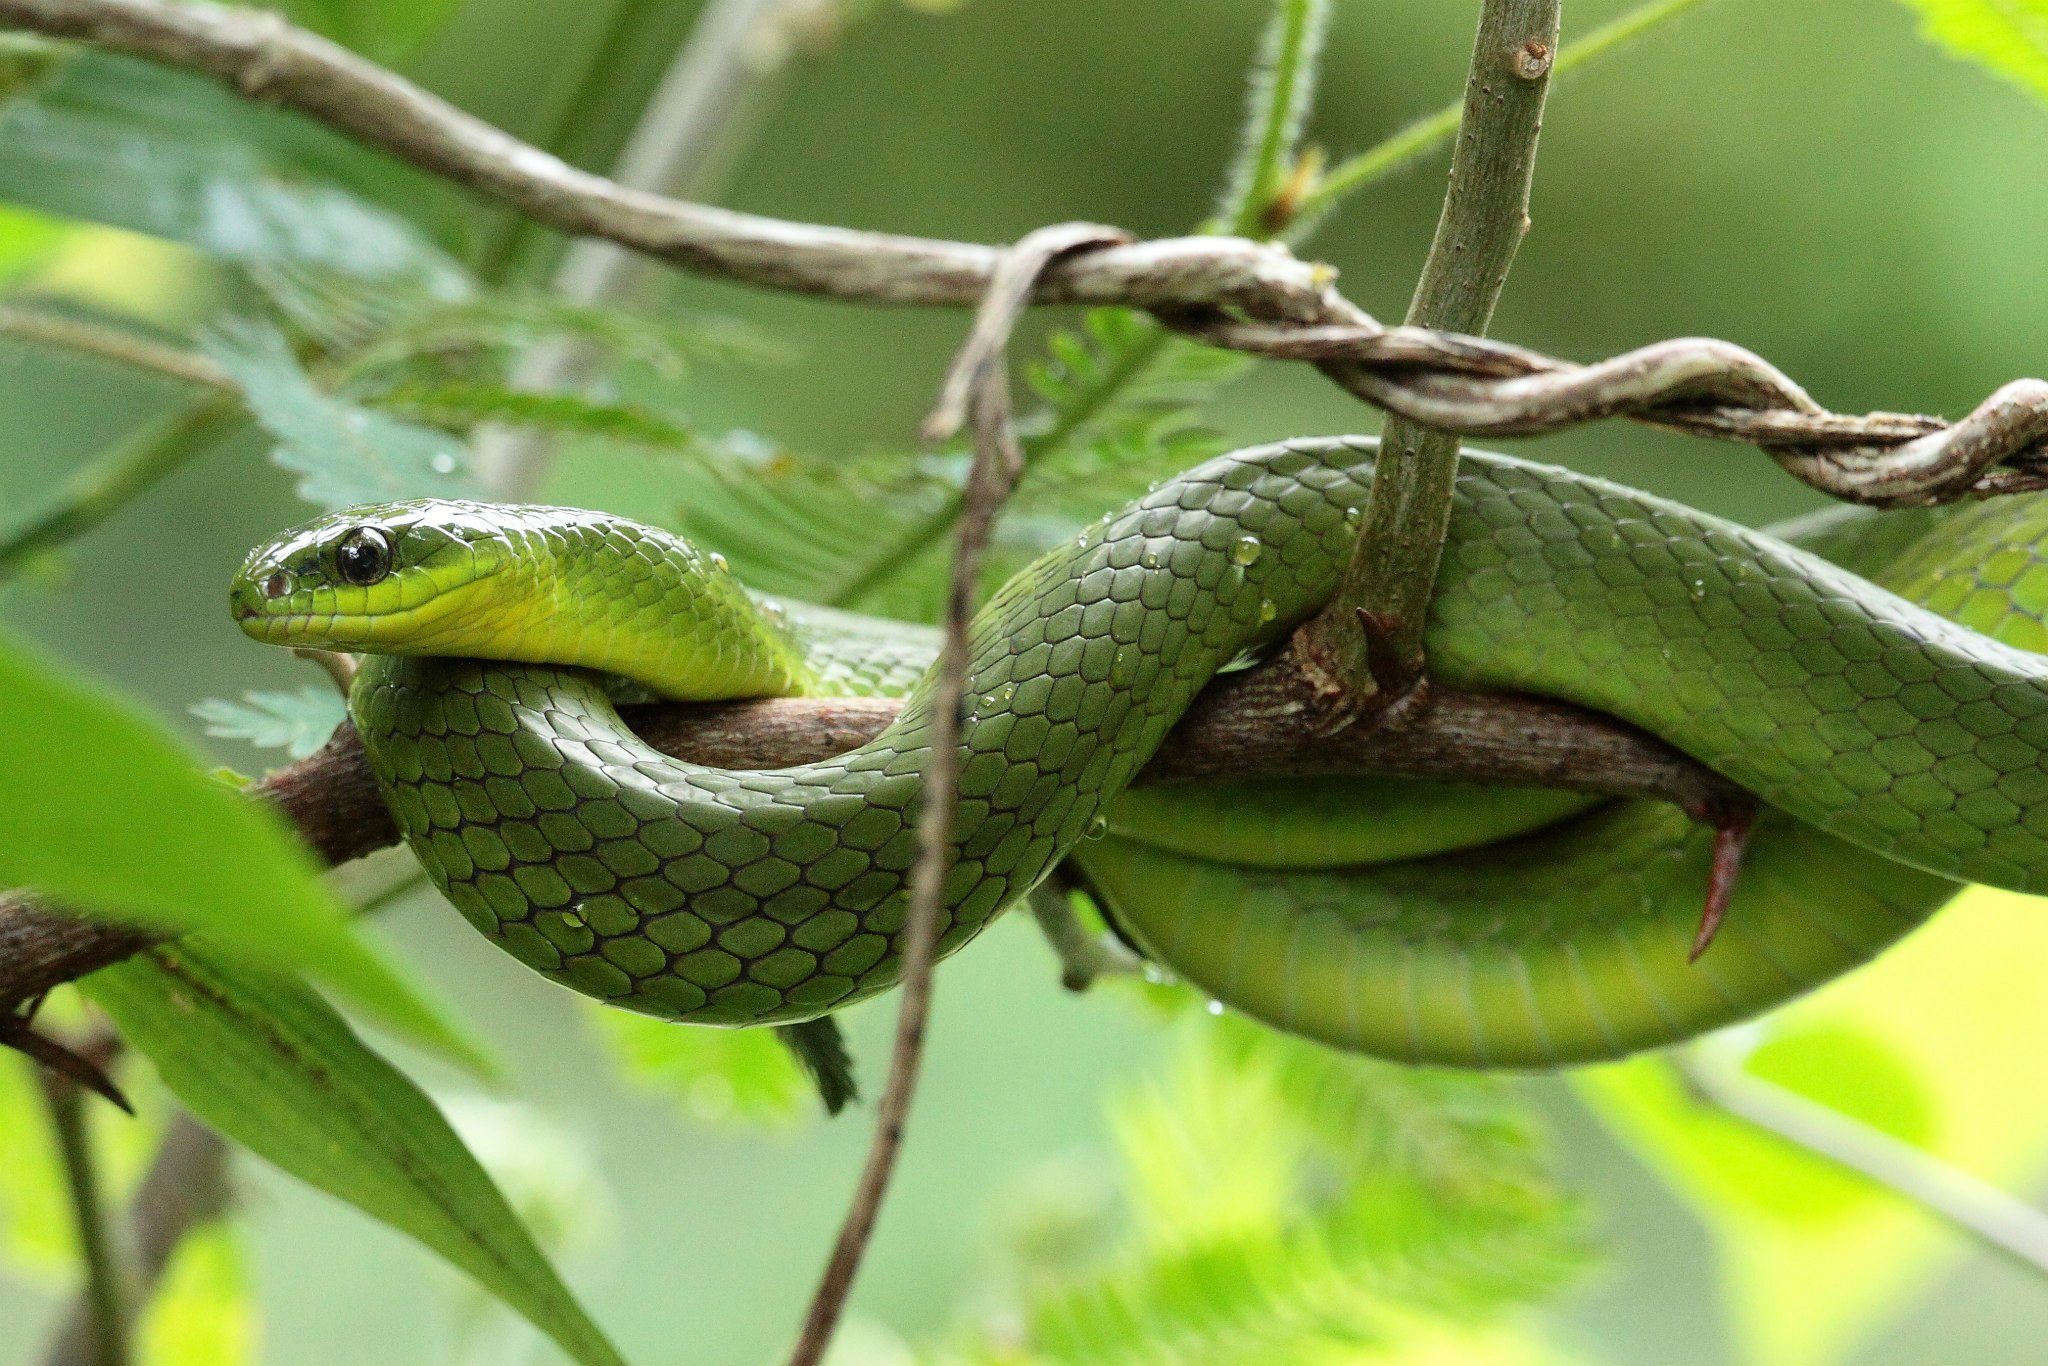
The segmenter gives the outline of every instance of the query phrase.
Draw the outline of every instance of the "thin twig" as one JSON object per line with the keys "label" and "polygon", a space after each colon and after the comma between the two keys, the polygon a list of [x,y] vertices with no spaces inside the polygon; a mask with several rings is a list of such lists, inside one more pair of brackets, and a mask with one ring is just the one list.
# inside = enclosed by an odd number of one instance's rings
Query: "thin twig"
{"label": "thin twig", "polygon": [[[770,31],[796,8],[816,0],[709,0],[645,107],[614,168],[614,180],[625,187],[673,195],[698,194],[708,167],[724,155],[737,117],[755,103],[763,86],[782,64],[772,55],[788,46],[770,41]],[[495,496],[512,502],[532,497],[545,473],[550,445],[548,434],[534,429],[491,427],[479,434],[472,459],[482,484]],[[637,259],[614,243],[583,238],[569,244],[549,287],[556,297],[585,306],[624,297],[636,278]],[[574,385],[586,378],[597,351],[584,339],[564,338],[545,341],[521,356],[511,378],[515,389],[544,392]]]}
{"label": "thin twig", "polygon": [[[1119,305],[1148,310],[1197,340],[1263,354],[1311,359],[1357,396],[1425,425],[1470,434],[1532,434],[1612,415],[1765,448],[1786,470],[1833,497],[1883,506],[2048,487],[2048,385],[2025,379],[2006,386],[1955,427],[1937,418],[1888,413],[1848,416],[1828,412],[1764,360],[1728,342],[1681,338],[1586,367],[1456,332],[1384,328],[1332,290],[1333,271],[1297,260],[1280,245],[1204,236],[1133,243],[1070,255],[1041,277],[1033,302]],[[769,287],[874,303],[967,306],[984,295],[1001,252],[987,246],[787,222],[665,199],[582,172],[270,13],[164,0],[0,0],[0,21],[208,74],[245,95],[294,108],[434,174],[503,201],[537,221],[572,234],[600,237],[696,272]]]}
{"label": "thin twig", "polygon": [[1282,186],[1296,168],[1302,130],[1313,103],[1319,59],[1329,19],[1329,0],[1277,0],[1255,63],[1244,136],[1228,178],[1220,215],[1220,229],[1247,237],[1270,237]]}
{"label": "thin twig", "polygon": [[2038,1273],[2048,1274],[2048,1214],[1992,1185],[1897,1138],[1746,1071],[1733,1062],[1709,1058],[1701,1048],[1674,1053],[1674,1066],[1700,1097],[1725,1112],[1898,1195]]}
{"label": "thin twig", "polygon": [[[996,247],[788,222],[664,198],[569,166],[323,38],[293,26],[274,13],[162,0],[0,0],[0,22],[204,73],[246,97],[298,110],[444,179],[498,199],[535,221],[576,236],[600,237],[695,272],[778,289],[879,303],[972,306],[984,295],[1003,252]],[[1181,306],[1240,306],[1264,316],[1317,316],[1329,272],[1298,261],[1284,250],[1231,239],[1203,238],[1144,243],[1074,258],[1046,272],[1034,295],[1039,302]]]}
{"label": "thin twig", "polygon": [[127,437],[101,456],[73,473],[39,508],[20,524],[0,534],[0,580],[18,572],[30,560],[96,527],[143,491],[197,455],[234,426],[242,410],[237,399],[213,396],[192,400]]}
{"label": "thin twig", "polygon": [[89,1324],[86,1354],[78,1359],[82,1366],[124,1366],[127,1361],[127,1300],[123,1276],[105,1220],[97,1164],[93,1155],[82,1090],[67,1076],[45,1071],[42,1075],[48,1110],[64,1170],[81,1257]]}
{"label": "thin twig", "polygon": [[[189,1233],[216,1218],[226,1209],[230,1197],[227,1144],[211,1129],[181,1109],[170,1120],[155,1155],[129,1206],[127,1239],[134,1261],[134,1304],[146,1305],[153,1297],[178,1247]],[[83,1295],[66,1312],[45,1351],[42,1366],[92,1366],[92,1301]]]}
{"label": "thin twig", "polygon": [[0,336],[75,352],[236,397],[241,395],[241,386],[219,366],[203,356],[155,342],[127,330],[42,310],[0,303]]}
{"label": "thin twig", "polygon": [[[1538,138],[1557,42],[1560,0],[1483,0],[1467,82],[1465,107],[1440,220],[1411,304],[1408,323],[1476,335],[1484,332],[1524,232]],[[1359,705],[1392,706],[1422,672],[1422,639],[1430,598],[1450,518],[1461,443],[1455,431],[1429,427],[1397,414],[1386,425],[1364,521],[1340,586],[1329,604],[1298,638],[1311,665],[1326,672],[1342,711]],[[1321,368],[1343,383],[1346,362],[1325,360]],[[1373,667],[1376,649],[1393,667]]]}
{"label": "thin twig", "polygon": [[1088,929],[1075,911],[1068,883],[1056,873],[1028,892],[1027,905],[1044,938],[1061,964],[1061,985],[1071,992],[1085,991],[1100,977],[1132,975],[1142,971],[1144,961],[1113,936]]}
{"label": "thin twig", "polygon": [[956,534],[944,621],[945,633],[930,702],[929,748],[917,825],[918,845],[901,942],[899,1013],[888,1081],[877,1105],[875,1133],[852,1199],[789,1361],[791,1366],[817,1366],[829,1344],[871,1237],[896,1163],[920,1069],[946,874],[953,861],[952,830],[959,766],[960,712],[968,677],[968,634],[976,582],[993,526],[1023,467],[1010,407],[1006,359],[1008,338],[1043,273],[1062,256],[1122,235],[1092,224],[1066,224],[1039,230],[1022,239],[1002,261],[923,430],[927,440],[945,441],[971,416],[975,440],[975,457]]}

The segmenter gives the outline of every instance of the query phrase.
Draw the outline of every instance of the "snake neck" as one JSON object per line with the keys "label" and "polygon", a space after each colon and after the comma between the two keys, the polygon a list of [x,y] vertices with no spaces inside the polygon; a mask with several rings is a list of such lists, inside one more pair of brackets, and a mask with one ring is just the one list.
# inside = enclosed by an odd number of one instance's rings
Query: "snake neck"
{"label": "snake neck", "polygon": [[607,514],[540,506],[416,500],[343,509],[281,534],[252,551],[230,586],[231,610],[244,631],[266,642],[379,655],[452,657],[581,667],[623,678],[660,697],[686,701],[809,692],[816,679],[782,609],[750,595],[717,554],[706,554],[671,534]]}
{"label": "snake neck", "polygon": [[441,647],[434,652],[586,668],[629,679],[663,698],[707,701],[808,691],[814,679],[779,607],[754,599],[717,554],[708,554],[667,533],[599,514],[524,509],[506,521],[511,535],[524,535],[530,546],[479,587],[472,626],[482,637],[468,650]]}

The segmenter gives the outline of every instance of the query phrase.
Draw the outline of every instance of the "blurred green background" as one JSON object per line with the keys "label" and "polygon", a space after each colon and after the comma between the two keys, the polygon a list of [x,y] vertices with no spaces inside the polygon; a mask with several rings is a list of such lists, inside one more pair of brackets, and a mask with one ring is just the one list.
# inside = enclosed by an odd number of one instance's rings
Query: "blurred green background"
{"label": "blurred green background", "polygon": [[[2048,109],[1916,39],[1912,14],[1887,0],[1713,0],[1556,89],[1546,120],[1529,234],[1493,326],[1497,336],[1567,357],[1593,358],[1670,335],[1721,335],[1767,355],[1832,408],[1962,413],[2004,380],[2048,367]],[[1047,221],[1086,217],[1151,235],[1183,232],[1211,208],[1242,106],[1243,73],[1268,7],[1259,0],[973,0],[944,15],[889,5],[800,55],[721,178],[720,203],[790,218],[999,242]],[[567,1266],[594,1312],[635,1362],[751,1366],[781,1351],[822,1259],[868,1137],[862,1114],[769,1137],[735,1131],[618,1084],[570,998],[486,947],[433,899],[413,897],[378,929],[466,1009],[514,1067],[517,1095],[589,1160],[600,1224]],[[1068,996],[1031,928],[1012,917],[942,970],[927,1075],[900,1179],[853,1304],[874,1361],[891,1360],[888,1342],[938,1333],[993,1275],[1005,1224],[1031,1183],[1106,1165],[1105,1093],[1156,1071],[1166,1044],[1123,995]],[[248,546],[302,511],[250,434],[192,464],[0,600],[5,622],[149,702],[226,763],[259,769],[257,752],[201,737],[186,708],[203,697],[308,682],[304,668],[239,636],[221,608],[226,578]],[[646,297],[748,319],[794,353],[783,366],[701,368],[672,401],[708,429],[747,428],[797,449],[835,455],[905,445],[964,324],[960,314],[862,309],[656,276]],[[336,1204],[244,1163],[267,1361],[283,1366],[367,1366],[441,1359],[456,1283],[411,1246]],[[1555,1079],[1524,1084],[1554,1123],[1570,1182],[1592,1202],[1609,1243],[1605,1269],[1564,1306],[1561,1339],[1595,1361],[1692,1366],[1737,1361],[1706,1231]],[[1456,97],[1470,45],[1472,4],[1338,0],[1312,139],[1341,157]],[[544,137],[613,4],[469,0],[406,68],[467,107],[524,135]],[[103,366],[0,339],[0,508],[21,509],[170,398],[168,388]],[[2048,1336],[2048,1284],[1943,1234],[1944,1255],[1896,1295],[1896,1318],[1845,1358],[1858,1366],[2039,1362]],[[1756,453],[1610,424],[1514,447],[1757,523],[1816,502]],[[1352,298],[1384,319],[1400,316],[1439,209],[1441,155],[1349,204],[1312,244]],[[209,308],[208,277],[159,248],[103,234],[70,246],[44,280],[179,326]],[[1273,363],[1237,383],[1215,418],[1242,440],[1376,429],[1377,417],[1304,369]],[[578,454],[557,465],[550,498],[660,513],[639,459]],[[31,1362],[61,1285],[0,1276],[0,1366]],[[642,11],[632,63],[658,71],[695,6],[619,0]],[[853,1044],[871,1089],[878,1087],[894,1003],[885,997],[852,1013]],[[1566,39],[1625,9],[1613,0],[1572,0]],[[2015,1039],[2009,1086],[2039,1091],[2038,1051]]]}

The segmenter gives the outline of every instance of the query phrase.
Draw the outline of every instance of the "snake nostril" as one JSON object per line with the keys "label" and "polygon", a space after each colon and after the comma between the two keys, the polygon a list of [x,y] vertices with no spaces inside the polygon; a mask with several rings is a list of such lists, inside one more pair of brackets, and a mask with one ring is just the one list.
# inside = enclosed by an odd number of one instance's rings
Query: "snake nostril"
{"label": "snake nostril", "polygon": [[263,587],[264,594],[268,598],[274,599],[284,595],[289,587],[289,577],[282,571],[275,571],[265,581]]}

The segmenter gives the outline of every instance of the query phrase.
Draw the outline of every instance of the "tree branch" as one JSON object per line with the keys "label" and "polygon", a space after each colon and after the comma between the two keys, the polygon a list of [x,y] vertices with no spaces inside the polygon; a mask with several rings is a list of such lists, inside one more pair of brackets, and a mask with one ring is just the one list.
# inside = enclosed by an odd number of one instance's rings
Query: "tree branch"
{"label": "tree branch", "polygon": [[[1116,304],[1149,310],[1188,335],[1219,346],[1318,362],[1351,393],[1424,425],[1471,434],[1529,435],[1613,415],[1764,448],[1789,472],[1831,496],[1876,505],[1901,505],[2048,487],[2048,384],[2024,379],[2003,387],[1962,422],[1883,412],[1851,417],[1828,412],[1768,362],[1728,342],[1682,338],[1586,367],[1458,333],[1382,326],[1330,289],[1333,271],[1297,260],[1281,246],[1209,236],[1134,243],[1075,254],[1049,268],[1032,297],[1036,303]],[[0,0],[0,22],[208,74],[243,94],[297,110],[432,173],[483,193],[563,232],[606,239],[686,269],[763,286],[873,303],[969,306],[983,295],[1001,252],[995,247],[787,222],[665,199],[574,169],[340,48],[264,12],[161,0]]]}
{"label": "tree branch", "polygon": [[[1224,677],[1204,693],[1136,781],[1140,783],[1201,779],[1252,780],[1312,775],[1377,773],[1496,785],[1557,787],[1591,794],[1667,800],[1697,815],[1736,794],[1734,787],[1659,739],[1607,717],[1554,701],[1438,690],[1410,724],[1387,730],[1358,726],[1333,737],[1321,734],[1314,684],[1286,653],[1265,666]],[[819,761],[852,750],[881,732],[901,711],[898,699],[779,698],[715,704],[663,704],[625,708],[624,718],[650,745],[682,759],[725,768],[779,767]],[[251,795],[276,807],[325,863],[343,863],[396,843],[399,838],[353,729],[344,724],[321,750],[252,784]],[[22,894],[0,894],[0,1008],[15,1005],[136,952],[157,938],[146,930],[43,910]]]}
{"label": "tree branch", "polygon": [[[535,221],[575,236],[600,237],[689,270],[773,288],[878,303],[972,306],[985,294],[1002,252],[995,247],[788,222],[668,199],[575,168],[270,12],[158,0],[0,0],[0,22],[207,74],[245,97],[295,109],[438,176],[506,203]],[[1226,239],[1184,239],[1137,244],[1079,258],[1048,271],[1034,295],[1038,302],[1240,306],[1265,316],[1310,316],[1319,312],[1328,272],[1299,262],[1283,249]]]}
{"label": "tree branch", "polygon": [[[1559,0],[1483,0],[1468,77],[1464,109],[1441,217],[1409,310],[1408,324],[1477,335],[1484,333],[1524,232],[1538,136],[1558,37]],[[1392,705],[1422,678],[1422,635],[1452,508],[1460,447],[1457,431],[1430,427],[1396,413],[1386,424],[1363,525],[1337,593],[1298,638],[1309,666],[1326,672],[1339,708]],[[1347,379],[1348,362],[1327,360],[1318,364],[1341,383]]]}

